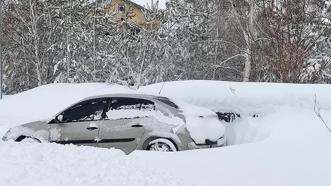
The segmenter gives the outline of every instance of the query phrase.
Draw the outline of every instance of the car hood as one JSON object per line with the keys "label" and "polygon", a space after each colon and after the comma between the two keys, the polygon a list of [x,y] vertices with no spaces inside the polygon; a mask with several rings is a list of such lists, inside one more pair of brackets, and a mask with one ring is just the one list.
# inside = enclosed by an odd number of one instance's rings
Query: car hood
{"label": "car hood", "polygon": [[4,135],[2,139],[5,141],[11,140],[15,140],[20,136],[27,136],[34,137],[40,140],[47,140],[49,137],[48,126],[46,121],[33,121],[35,122],[31,122],[14,127],[8,130],[6,134]]}

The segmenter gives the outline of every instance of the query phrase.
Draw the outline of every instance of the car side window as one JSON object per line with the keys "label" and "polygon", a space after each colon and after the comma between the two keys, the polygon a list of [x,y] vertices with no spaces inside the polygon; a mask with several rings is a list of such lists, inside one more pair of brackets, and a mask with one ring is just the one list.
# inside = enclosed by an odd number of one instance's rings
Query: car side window
{"label": "car side window", "polygon": [[155,106],[153,102],[148,100],[133,98],[113,98],[111,99],[110,110],[141,110],[148,111],[155,110]]}
{"label": "car side window", "polygon": [[88,100],[77,104],[63,112],[62,115],[63,117],[62,122],[69,122],[88,121],[96,121],[104,119],[106,116],[106,111],[108,110],[109,104],[109,99],[105,98],[99,98],[97,99]]}
{"label": "car side window", "polygon": [[106,114],[108,119],[124,119],[133,118],[146,117],[150,115],[152,113],[149,111],[154,111],[155,107],[154,102],[148,100],[135,98],[128,98],[121,97],[117,98],[112,98],[111,100],[110,107]]}

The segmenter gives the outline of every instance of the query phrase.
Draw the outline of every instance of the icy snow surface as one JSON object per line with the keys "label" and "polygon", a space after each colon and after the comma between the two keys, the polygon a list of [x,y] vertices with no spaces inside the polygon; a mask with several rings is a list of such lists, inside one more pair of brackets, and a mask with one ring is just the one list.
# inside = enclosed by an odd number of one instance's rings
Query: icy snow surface
{"label": "icy snow surface", "polygon": [[[161,94],[183,100],[201,106],[205,106],[216,111],[235,111],[243,114],[240,119],[231,124],[227,124],[228,134],[231,139],[231,144],[237,144],[228,147],[171,153],[149,152],[139,151],[126,155],[117,149],[104,149],[89,147],[80,147],[69,145],[0,142],[0,185],[141,185],[187,185],[276,186],[331,186],[331,136],[313,110],[315,93],[319,102],[322,115],[327,122],[331,121],[331,102],[330,98],[331,89],[330,85],[307,85],[221,82],[203,81],[178,82],[166,83]],[[115,89],[107,84],[55,84],[37,88],[17,95],[9,96],[0,102],[0,135],[4,134],[7,129],[13,126],[38,119],[48,117],[74,102],[86,96],[109,93]],[[146,92],[158,94],[162,84],[158,84],[141,88]],[[132,91],[132,90],[117,86],[116,91]],[[252,118],[251,113],[258,113],[260,117]]]}

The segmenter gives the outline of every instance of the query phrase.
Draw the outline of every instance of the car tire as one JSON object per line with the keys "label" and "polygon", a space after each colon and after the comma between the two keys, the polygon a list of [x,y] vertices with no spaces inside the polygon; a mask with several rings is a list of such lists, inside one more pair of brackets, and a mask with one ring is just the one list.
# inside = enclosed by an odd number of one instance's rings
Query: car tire
{"label": "car tire", "polygon": [[171,140],[163,138],[157,138],[148,143],[147,149],[146,150],[150,151],[154,151],[169,152],[173,152],[177,151],[177,149],[175,145]]}
{"label": "car tire", "polygon": [[25,136],[21,136],[23,137],[19,137],[16,141],[18,142],[31,143],[40,143],[42,142],[38,139],[33,137]]}

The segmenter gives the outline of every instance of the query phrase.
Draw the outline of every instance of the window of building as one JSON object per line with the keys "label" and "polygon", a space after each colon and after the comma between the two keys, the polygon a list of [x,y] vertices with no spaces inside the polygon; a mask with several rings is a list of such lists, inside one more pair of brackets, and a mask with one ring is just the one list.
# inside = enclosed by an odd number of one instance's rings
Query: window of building
{"label": "window of building", "polygon": [[125,11],[125,6],[123,4],[119,4],[118,7],[118,11],[123,12]]}

